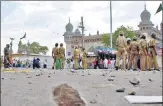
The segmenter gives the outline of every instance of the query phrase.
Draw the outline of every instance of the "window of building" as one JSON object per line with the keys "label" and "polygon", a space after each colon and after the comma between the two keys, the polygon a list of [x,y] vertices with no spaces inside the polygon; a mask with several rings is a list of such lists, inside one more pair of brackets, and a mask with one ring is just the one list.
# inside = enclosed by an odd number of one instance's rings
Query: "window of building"
{"label": "window of building", "polygon": [[143,31],[145,28],[146,27],[143,27]]}

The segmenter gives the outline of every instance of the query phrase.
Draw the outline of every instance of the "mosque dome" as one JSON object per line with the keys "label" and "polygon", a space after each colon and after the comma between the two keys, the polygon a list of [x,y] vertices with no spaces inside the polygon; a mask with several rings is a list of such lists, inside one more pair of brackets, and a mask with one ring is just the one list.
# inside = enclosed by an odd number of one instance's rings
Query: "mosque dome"
{"label": "mosque dome", "polygon": [[66,32],[72,32],[73,30],[73,26],[70,22],[70,18],[69,17],[69,22],[66,26],[65,29],[66,27]]}
{"label": "mosque dome", "polygon": [[81,34],[78,28],[75,30],[75,35],[81,35]]}
{"label": "mosque dome", "polygon": [[149,11],[147,11],[146,6],[145,4],[145,9],[144,10],[141,14],[141,20],[144,21],[150,21],[150,19],[151,15]]}

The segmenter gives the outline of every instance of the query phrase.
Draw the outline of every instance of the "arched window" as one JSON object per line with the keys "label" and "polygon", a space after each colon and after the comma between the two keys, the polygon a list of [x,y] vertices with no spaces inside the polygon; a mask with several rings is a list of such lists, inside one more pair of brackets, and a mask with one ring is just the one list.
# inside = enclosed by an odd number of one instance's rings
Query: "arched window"
{"label": "arched window", "polygon": [[143,30],[145,30],[145,27],[143,27]]}
{"label": "arched window", "polygon": [[148,29],[148,27],[145,28]]}

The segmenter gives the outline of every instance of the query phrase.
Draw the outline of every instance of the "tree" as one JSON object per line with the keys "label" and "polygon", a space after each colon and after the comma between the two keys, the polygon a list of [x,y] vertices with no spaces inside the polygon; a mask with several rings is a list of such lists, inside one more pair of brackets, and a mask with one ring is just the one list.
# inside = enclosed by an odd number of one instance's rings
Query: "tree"
{"label": "tree", "polygon": [[108,34],[103,34],[101,39],[102,45],[103,43],[105,47],[109,47],[110,45],[110,35]]}
{"label": "tree", "polygon": [[34,42],[30,44],[29,47],[29,52],[31,53],[38,54],[43,53],[41,54],[46,54],[48,51],[49,50],[47,46],[41,46],[38,42]]}
{"label": "tree", "polygon": [[135,34],[132,27],[126,26],[128,27],[126,27],[122,25],[123,26],[121,26],[118,28],[117,29],[113,34],[112,38],[113,38],[112,42],[113,40],[112,44],[113,42],[113,48],[117,47],[115,46],[117,37],[119,36],[119,31],[123,31],[124,32],[124,36],[127,38],[131,38],[132,39],[135,35]]}
{"label": "tree", "polygon": [[46,55],[46,54],[48,51],[48,47],[46,46],[41,46],[40,48],[40,52],[45,55]]}

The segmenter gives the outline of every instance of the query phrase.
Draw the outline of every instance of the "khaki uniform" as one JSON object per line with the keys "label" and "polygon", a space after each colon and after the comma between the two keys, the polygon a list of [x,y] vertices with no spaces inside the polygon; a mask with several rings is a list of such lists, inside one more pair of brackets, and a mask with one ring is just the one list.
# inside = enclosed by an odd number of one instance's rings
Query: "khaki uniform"
{"label": "khaki uniform", "polygon": [[64,69],[65,56],[65,48],[61,47],[59,49],[59,57],[62,65],[61,68]]}
{"label": "khaki uniform", "polygon": [[140,65],[141,71],[145,71],[146,69],[146,60],[147,50],[146,52],[147,43],[144,39],[140,39],[139,46],[140,60]]}
{"label": "khaki uniform", "polygon": [[[130,44],[127,44],[127,53],[128,65],[129,66],[130,55]],[[127,68],[129,69],[130,67]]]}
{"label": "khaki uniform", "polygon": [[154,67],[154,69],[158,69],[157,56],[157,54],[155,50],[156,50],[156,40],[152,38],[151,39],[149,42],[149,47],[150,57],[149,55],[150,61],[150,67],[151,69],[153,65]]}
{"label": "khaki uniform", "polygon": [[139,51],[139,45],[137,41],[132,41],[130,45],[130,47],[131,53],[129,62],[128,67],[130,69],[132,62],[133,64],[133,68],[136,69],[137,69],[137,64]]}
{"label": "khaki uniform", "polygon": [[55,67],[56,59],[60,58],[59,57],[59,50],[56,46],[55,48],[53,48],[54,60],[54,65]]}
{"label": "khaki uniform", "polygon": [[[150,61],[151,63],[150,56],[148,54],[146,57],[146,69],[149,70],[150,70],[151,66],[150,68]],[[147,43],[147,53],[150,54],[149,51],[149,43]]]}
{"label": "khaki uniform", "polygon": [[87,67],[86,57],[87,57],[86,51],[84,49],[82,56],[82,65],[83,69],[86,69]]}
{"label": "khaki uniform", "polygon": [[116,54],[116,66],[119,67],[120,57],[122,57],[122,67],[124,71],[126,68],[126,55],[127,51],[126,53],[127,45],[126,38],[123,36],[119,36],[116,41],[116,45],[118,50]]}
{"label": "khaki uniform", "polygon": [[75,65],[75,69],[78,69],[79,68],[78,59],[79,61],[79,56],[80,52],[79,49],[75,49],[74,52],[74,59]]}

